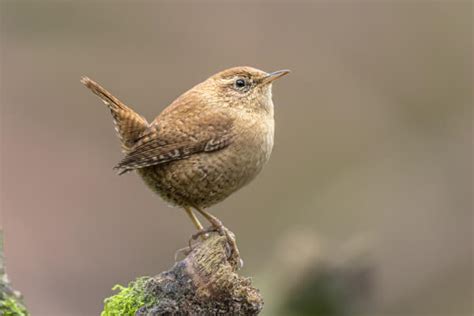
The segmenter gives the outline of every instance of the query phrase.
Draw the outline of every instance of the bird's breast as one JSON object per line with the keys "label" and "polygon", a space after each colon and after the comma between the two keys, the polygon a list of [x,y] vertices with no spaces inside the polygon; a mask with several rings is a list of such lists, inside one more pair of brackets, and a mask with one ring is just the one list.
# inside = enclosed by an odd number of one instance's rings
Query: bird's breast
{"label": "bird's breast", "polygon": [[232,143],[224,149],[212,152],[193,155],[188,158],[164,164],[137,170],[151,189],[162,196],[165,200],[178,205],[196,205],[202,207],[208,207],[220,201],[247,184],[261,171],[268,160],[272,151],[274,127],[273,119],[261,121],[257,124],[247,121],[239,121],[240,130],[234,130],[234,137]]}
{"label": "bird's breast", "polygon": [[272,117],[264,120],[260,120],[256,122],[249,122],[237,133],[233,147],[229,152],[237,164],[236,168],[242,170],[242,177],[247,178],[245,182],[246,183],[255,177],[261,170],[270,157],[272,151],[274,140],[274,121]]}

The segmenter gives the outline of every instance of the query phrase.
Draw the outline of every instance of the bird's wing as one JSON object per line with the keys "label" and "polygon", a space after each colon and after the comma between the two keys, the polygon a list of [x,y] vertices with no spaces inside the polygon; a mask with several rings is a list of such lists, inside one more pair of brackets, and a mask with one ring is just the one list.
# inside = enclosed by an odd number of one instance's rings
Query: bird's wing
{"label": "bird's wing", "polygon": [[113,117],[115,128],[122,144],[122,150],[126,153],[136,144],[141,134],[144,133],[149,126],[148,122],[141,116],[128,107],[100,85],[87,77],[82,77],[81,82],[95,94],[100,97],[110,110]]}
{"label": "bird's wing", "polygon": [[132,170],[165,163],[171,161],[184,159],[198,153],[218,151],[230,145],[232,141],[233,135],[232,129],[233,123],[228,117],[212,115],[207,115],[206,120],[197,119],[185,120],[185,123],[181,124],[174,120],[169,120],[171,124],[166,121],[160,122],[159,120],[153,124],[146,132],[142,134],[136,145],[114,168],[122,174]]}

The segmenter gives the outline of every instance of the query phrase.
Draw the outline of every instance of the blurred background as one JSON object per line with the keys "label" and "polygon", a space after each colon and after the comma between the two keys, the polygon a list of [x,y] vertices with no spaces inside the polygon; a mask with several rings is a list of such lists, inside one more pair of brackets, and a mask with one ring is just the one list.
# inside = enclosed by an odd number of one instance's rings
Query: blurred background
{"label": "blurred background", "polygon": [[269,164],[253,183],[211,209],[236,234],[245,263],[242,273],[251,276],[265,297],[264,315],[471,315],[473,311],[472,96],[472,7],[471,1],[402,1],[222,2],[98,1],[94,2],[48,1],[36,2],[4,0],[0,2],[1,29],[1,208],[7,266],[13,286],[22,292],[33,316],[98,315],[114,284],[126,284],[137,276],[154,275],[172,266],[176,249],[183,247],[194,230],[184,212],[169,207],[142,184],[134,173],[118,177],[112,168],[122,155],[107,109],[78,81],[83,74],[92,77],[150,121],[183,92],[216,72],[232,66],[249,65],[268,71],[289,68],[293,73],[273,85],[276,126],[275,147]]}

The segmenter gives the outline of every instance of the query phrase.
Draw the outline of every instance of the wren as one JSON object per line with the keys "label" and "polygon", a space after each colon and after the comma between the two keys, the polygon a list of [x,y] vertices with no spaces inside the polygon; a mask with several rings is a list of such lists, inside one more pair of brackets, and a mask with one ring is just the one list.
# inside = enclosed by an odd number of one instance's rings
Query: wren
{"label": "wren", "polygon": [[270,157],[274,140],[274,108],[272,98],[272,83],[277,79],[289,73],[289,69],[269,73],[250,67],[235,67],[220,72],[195,86],[180,96],[150,123],[95,82],[84,76],[81,82],[102,100],[110,109],[125,157],[114,167],[121,174],[135,170],[150,188],[168,202],[184,209],[198,230],[199,234],[207,232],[191,209],[196,210],[210,222],[212,229],[217,230],[227,236],[234,258],[240,259],[234,235],[213,215],[209,213],[205,209],[221,201],[250,182],[261,170]]}

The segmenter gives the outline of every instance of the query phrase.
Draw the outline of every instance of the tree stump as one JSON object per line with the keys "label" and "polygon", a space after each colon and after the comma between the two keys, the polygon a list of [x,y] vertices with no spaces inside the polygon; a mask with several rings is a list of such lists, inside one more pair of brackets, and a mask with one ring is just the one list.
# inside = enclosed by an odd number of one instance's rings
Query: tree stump
{"label": "tree stump", "polygon": [[229,251],[226,238],[214,232],[204,241],[194,246],[184,259],[178,262],[168,271],[163,272],[156,276],[139,278],[126,287],[118,286],[119,293],[105,300],[105,306],[101,316],[129,315],[142,316],[175,315],[257,315],[263,309],[263,300],[258,290],[251,285],[251,279],[237,275],[237,262],[229,257]]}

